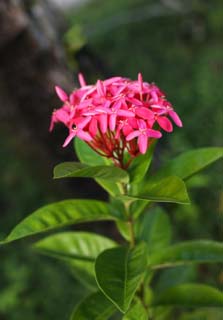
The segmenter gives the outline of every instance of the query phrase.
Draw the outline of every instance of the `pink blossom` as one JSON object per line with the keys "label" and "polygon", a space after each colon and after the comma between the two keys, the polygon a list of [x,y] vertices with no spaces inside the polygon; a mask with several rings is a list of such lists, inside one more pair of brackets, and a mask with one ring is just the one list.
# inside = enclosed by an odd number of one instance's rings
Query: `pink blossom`
{"label": "pink blossom", "polygon": [[149,128],[144,120],[138,120],[138,130],[136,130],[130,133],[126,138],[127,141],[129,141],[137,137],[138,137],[138,139],[139,151],[143,154],[145,154],[147,150],[148,140],[148,138],[159,138],[162,136],[161,132]]}
{"label": "pink blossom", "polygon": [[83,130],[84,128],[89,122],[91,120],[90,117],[88,117],[84,119],[76,119],[76,120],[73,124],[72,129],[71,127],[70,132],[63,145],[63,147],[66,147],[72,139],[76,136],[85,141],[91,141],[92,139],[91,135]]}
{"label": "pink blossom", "polygon": [[55,86],[55,90],[57,94],[60,99],[60,100],[64,102],[68,100],[68,96],[65,91],[58,86]]}
{"label": "pink blossom", "polygon": [[[63,103],[61,108],[53,112],[50,127],[51,132],[55,123],[61,122],[69,129],[69,133],[65,141],[63,146],[67,146],[72,139],[76,136],[85,141],[97,152],[113,160],[116,165],[124,168],[128,166],[132,159],[140,153],[145,154],[150,145],[150,142],[155,139],[159,139],[162,135],[161,130],[172,133],[173,129],[172,120],[177,126],[182,127],[182,122],[170,103],[166,100],[165,95],[155,84],[151,84],[144,81],[141,73],[138,73],[138,79],[133,81],[129,79],[119,76],[110,78],[105,80],[98,80],[94,85],[87,85],[82,73],[78,75],[79,81],[81,87],[75,90],[68,96],[63,89],[57,86],[55,87],[57,95]],[[131,158],[125,163],[127,158],[126,153]]]}

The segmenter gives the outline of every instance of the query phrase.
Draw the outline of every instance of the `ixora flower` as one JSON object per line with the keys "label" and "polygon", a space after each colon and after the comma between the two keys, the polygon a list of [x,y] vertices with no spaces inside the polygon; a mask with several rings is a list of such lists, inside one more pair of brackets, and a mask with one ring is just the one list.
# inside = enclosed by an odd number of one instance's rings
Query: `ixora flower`
{"label": "ixora flower", "polygon": [[[170,103],[166,99],[165,94],[154,84],[144,82],[141,73],[138,73],[138,79],[133,81],[127,78],[119,77],[113,77],[103,81],[99,80],[93,85],[87,85],[82,74],[79,74],[80,89],[75,89],[69,96],[64,90],[57,86],[55,88],[57,95],[63,103],[62,107],[53,112],[50,127],[50,131],[52,131],[55,123],[61,122],[68,128],[69,132],[63,146],[67,146],[72,139],[76,136],[87,143],[91,148],[101,155],[110,158],[114,161],[115,165],[126,168],[134,157],[140,154],[145,154],[154,139],[158,139],[162,137],[161,129],[167,132],[173,132],[172,120],[177,126],[182,127],[182,122]],[[128,160],[124,165],[124,159],[126,159],[126,155],[130,155]]]}

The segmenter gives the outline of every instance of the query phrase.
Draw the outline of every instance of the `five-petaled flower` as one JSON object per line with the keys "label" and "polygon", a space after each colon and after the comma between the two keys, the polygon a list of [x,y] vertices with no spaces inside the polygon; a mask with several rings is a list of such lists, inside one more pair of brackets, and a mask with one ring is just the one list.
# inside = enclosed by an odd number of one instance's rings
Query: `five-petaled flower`
{"label": "five-petaled flower", "polygon": [[[119,77],[113,77],[103,81],[99,80],[93,85],[87,85],[82,74],[78,76],[81,88],[75,90],[68,96],[64,90],[57,86],[55,88],[57,95],[63,103],[61,108],[54,111],[51,119],[50,132],[53,128],[55,123],[62,122],[69,129],[69,133],[63,145],[65,147],[76,136],[85,142],[98,153],[112,159],[116,165],[124,168],[128,166],[132,159],[140,153],[145,154],[152,141],[162,137],[161,129],[167,132],[173,132],[172,120],[177,126],[182,127],[182,122],[170,103],[166,99],[164,93],[154,84],[145,83],[140,72],[137,80],[133,81],[127,78]],[[125,164],[126,154],[130,157]]]}

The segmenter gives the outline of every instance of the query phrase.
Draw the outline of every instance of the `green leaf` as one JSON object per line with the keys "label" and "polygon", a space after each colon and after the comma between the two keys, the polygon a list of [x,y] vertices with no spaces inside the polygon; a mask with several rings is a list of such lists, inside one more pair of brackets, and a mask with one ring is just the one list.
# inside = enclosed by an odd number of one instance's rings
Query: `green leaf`
{"label": "green leaf", "polygon": [[70,318],[70,320],[108,320],[108,319],[115,311],[116,310],[113,304],[100,292],[95,292],[83,300],[74,310]]}
{"label": "green leaf", "polygon": [[92,167],[78,162],[67,162],[57,165],[54,169],[54,178],[58,179],[59,178],[83,177],[94,178],[100,178],[100,180],[108,180],[112,182],[123,182],[127,183],[129,179],[127,172],[117,167],[111,166],[96,166]]}
{"label": "green leaf", "polygon": [[151,255],[152,252],[159,252],[161,248],[167,247],[170,243],[172,236],[171,224],[168,216],[163,209],[158,206],[146,212],[136,221],[135,228],[135,232],[137,239],[147,242],[148,251]]}
{"label": "green leaf", "polygon": [[223,310],[219,308],[212,308],[208,309],[206,308],[203,310],[197,310],[193,312],[188,313],[184,313],[180,318],[179,320],[222,320],[223,318]]}
{"label": "green leaf", "polygon": [[125,313],[128,309],[136,291],[140,283],[140,281],[146,268],[147,262],[146,247],[144,243],[142,243],[131,249],[126,246],[109,249],[100,254],[96,260],[95,269],[96,275],[96,279],[99,287],[102,291],[117,307],[121,312]]}
{"label": "green leaf", "polygon": [[147,312],[144,307],[142,303],[138,298],[133,304],[125,315],[124,314],[123,320],[148,320],[148,316]]}
{"label": "green leaf", "polygon": [[206,285],[200,284],[183,284],[175,287],[170,288],[161,293],[156,297],[154,297],[153,304],[154,306],[163,305],[183,306],[186,307],[223,307],[223,293],[215,288]]}
{"label": "green leaf", "polygon": [[28,236],[47,231],[60,227],[68,225],[91,221],[102,220],[115,220],[109,213],[109,207],[107,203],[101,201],[91,200],[84,200],[78,199],[76,200],[67,200],[54,203],[43,207],[37,210],[30,215],[19,223],[11,232],[8,236],[3,243],[9,242],[18,239]]}
{"label": "green leaf", "polygon": [[111,165],[112,163],[108,158],[100,156],[100,155],[95,152],[92,148],[88,146],[86,142],[83,141],[76,137],[74,140],[74,145],[76,154],[79,160],[84,164],[95,166],[106,165]]}
{"label": "green leaf", "polygon": [[170,202],[184,204],[189,204],[189,200],[185,184],[180,178],[173,176],[165,178],[158,180],[151,180],[142,185],[140,192],[136,195],[132,195],[118,196],[121,198],[126,199],[138,199],[156,202]]}
{"label": "green leaf", "polygon": [[[108,166],[113,164],[111,160],[105,157],[103,157],[98,154],[83,141],[75,137],[74,142],[75,146],[75,150],[79,160],[84,164],[92,166],[98,166],[102,165]],[[117,184],[113,182],[102,180],[98,178],[95,178],[96,182],[104,188],[107,192],[113,196],[120,194],[121,190],[120,186]]]}
{"label": "green leaf", "polygon": [[84,232],[63,232],[58,234],[49,236],[35,243],[34,247],[44,254],[57,258],[64,260],[71,268],[76,277],[85,284],[89,286],[95,286],[95,280],[94,263],[97,257],[100,253],[106,249],[111,248],[117,245],[114,241],[110,239],[103,236],[92,233]]}
{"label": "green leaf", "polygon": [[128,169],[129,174],[130,176],[130,180],[132,183],[136,183],[141,182],[143,178],[144,178],[147,171],[150,166],[152,159],[153,154],[156,143],[155,139],[154,141],[150,146],[147,151],[146,154],[135,157]]}
{"label": "green leaf", "polygon": [[149,200],[145,201],[141,200],[137,200],[133,201],[130,205],[130,215],[134,217],[134,219],[136,219],[143,213],[147,206],[148,207],[150,205],[150,201]]}
{"label": "green leaf", "polygon": [[166,268],[162,270],[158,273],[158,278],[156,279],[156,283],[154,289],[157,295],[158,294],[163,291],[174,286],[190,282],[195,282],[197,277],[197,270],[196,265],[192,264],[190,265],[181,265],[170,268]]}
{"label": "green leaf", "polygon": [[177,265],[191,263],[212,263],[223,262],[223,244],[219,242],[203,240],[198,240],[194,241],[189,241],[180,243],[169,247],[164,250],[158,252],[151,255],[149,259],[149,264],[155,268],[160,268]]}
{"label": "green leaf", "polygon": [[117,220],[116,222],[116,226],[123,238],[127,240],[128,241],[130,241],[130,237],[131,237],[129,228],[129,224],[128,221]]}
{"label": "green leaf", "polygon": [[194,150],[189,151],[182,154],[167,163],[164,167],[160,169],[154,177],[158,179],[172,175],[178,176],[183,179],[187,179],[196,173],[200,171],[212,163],[219,159],[223,157],[223,148],[219,147],[210,147],[208,148],[202,148]]}

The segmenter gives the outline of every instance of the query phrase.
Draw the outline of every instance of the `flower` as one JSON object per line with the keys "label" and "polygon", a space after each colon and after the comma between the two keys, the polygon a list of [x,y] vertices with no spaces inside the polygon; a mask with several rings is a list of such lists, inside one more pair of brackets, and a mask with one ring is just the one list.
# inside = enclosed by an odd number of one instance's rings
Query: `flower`
{"label": "flower", "polygon": [[[85,141],[89,146],[101,155],[112,159],[116,165],[123,168],[127,167],[133,158],[140,154],[145,154],[151,143],[154,139],[158,139],[162,137],[161,129],[167,132],[173,132],[172,120],[177,126],[182,127],[182,122],[170,103],[166,100],[165,95],[155,84],[151,84],[143,81],[142,73],[138,73],[138,79],[133,81],[127,78],[118,76],[107,79],[103,81],[99,80],[93,85],[87,85],[82,73],[78,75],[80,84],[80,88],[75,90],[69,95],[62,89],[58,86],[55,87],[56,92],[63,104],[61,108],[53,112],[50,127],[50,131],[52,131],[55,123],[61,122],[68,128],[69,133],[63,145],[65,148],[76,135],[80,139]],[[126,162],[128,155],[130,159]]]}

